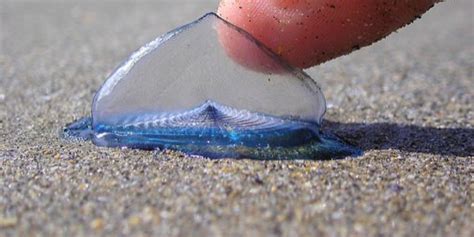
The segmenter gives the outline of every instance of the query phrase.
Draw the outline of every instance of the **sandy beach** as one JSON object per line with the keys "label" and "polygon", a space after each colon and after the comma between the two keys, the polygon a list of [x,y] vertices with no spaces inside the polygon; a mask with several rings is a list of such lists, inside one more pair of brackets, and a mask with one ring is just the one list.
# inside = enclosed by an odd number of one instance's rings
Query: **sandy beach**
{"label": "sandy beach", "polygon": [[449,1],[439,4],[415,23],[371,46],[306,71],[321,85],[327,98],[328,108],[323,127],[364,150],[364,155],[360,157],[326,161],[296,161],[212,160],[201,157],[189,157],[177,152],[168,152],[99,148],[88,142],[68,142],[58,136],[66,124],[89,114],[92,97],[109,73],[135,49],[169,30],[192,21],[207,12],[216,10],[217,1],[103,1],[32,1],[0,0],[0,236],[86,236],[95,235],[118,236],[128,235],[141,236],[464,236],[474,236],[474,159],[474,77],[474,39],[473,2],[469,0]]}

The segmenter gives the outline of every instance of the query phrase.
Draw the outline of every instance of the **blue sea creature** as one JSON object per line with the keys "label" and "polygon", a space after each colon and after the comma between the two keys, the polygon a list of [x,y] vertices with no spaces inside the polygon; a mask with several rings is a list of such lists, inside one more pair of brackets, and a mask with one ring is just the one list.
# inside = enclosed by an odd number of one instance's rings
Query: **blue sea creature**
{"label": "blue sea creature", "polygon": [[[344,143],[335,137],[322,134],[319,128],[326,108],[324,97],[317,83],[301,70],[291,67],[246,32],[220,18],[215,13],[209,13],[197,21],[172,31],[142,47],[113,72],[95,95],[92,106],[92,117],[80,120],[70,125],[64,130],[66,137],[91,139],[93,143],[100,146],[148,149],[171,149],[212,158],[295,159],[321,159],[360,154],[359,150]],[[243,46],[252,48],[259,60],[258,69],[250,67],[230,57],[222,45],[222,37],[233,37],[237,40],[244,42]]]}

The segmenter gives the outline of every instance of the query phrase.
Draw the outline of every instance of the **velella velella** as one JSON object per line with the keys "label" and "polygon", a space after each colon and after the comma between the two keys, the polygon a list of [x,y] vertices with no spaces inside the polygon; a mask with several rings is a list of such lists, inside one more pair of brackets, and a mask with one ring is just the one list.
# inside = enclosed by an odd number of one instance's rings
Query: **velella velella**
{"label": "velella velella", "polygon": [[[65,128],[64,133],[66,137],[90,139],[98,146],[146,149],[170,149],[211,158],[292,159],[322,159],[359,154],[359,150],[346,144],[336,137],[321,133],[320,126],[326,108],[325,99],[317,83],[301,70],[290,66],[249,34],[213,13],[209,13],[196,21],[168,33],[156,39],[137,50],[110,75],[94,97],[92,105],[92,116],[78,121]],[[243,50],[252,50],[256,61],[249,64],[230,54],[223,45],[223,37],[229,37],[240,42]]]}

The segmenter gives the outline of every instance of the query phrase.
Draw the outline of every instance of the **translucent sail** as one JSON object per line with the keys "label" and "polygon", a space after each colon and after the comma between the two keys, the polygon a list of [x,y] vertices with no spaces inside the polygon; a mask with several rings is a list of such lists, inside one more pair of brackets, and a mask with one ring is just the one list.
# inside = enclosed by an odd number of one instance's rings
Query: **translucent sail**
{"label": "translucent sail", "polygon": [[[322,139],[319,132],[319,125],[325,112],[325,99],[316,82],[300,70],[291,67],[247,33],[222,19],[212,12],[196,21],[177,29],[147,44],[134,53],[120,66],[115,70],[96,94],[92,107],[92,139],[95,144],[103,146],[115,146],[146,149],[167,148],[215,158],[226,157],[239,157],[279,159],[310,158],[321,150]],[[239,52],[252,53],[252,61],[245,60],[239,56]],[[230,50],[227,42],[238,42],[239,48]]]}
{"label": "translucent sail", "polygon": [[[240,31],[211,12],[197,21],[169,33],[155,40],[138,50],[111,75],[96,95],[93,106],[93,119],[94,125],[111,122],[115,117],[133,114],[151,113],[158,115],[170,113],[182,112],[195,108],[209,100],[228,106],[280,117],[289,117],[315,123],[320,122],[325,110],[325,103],[323,95],[315,82],[301,71],[291,68],[282,62],[275,55],[259,44],[249,35]],[[262,55],[267,56],[268,67],[277,69],[277,74],[263,73],[246,68],[233,60],[227,54],[219,39],[219,30],[226,28],[238,33],[232,35],[248,42]]]}

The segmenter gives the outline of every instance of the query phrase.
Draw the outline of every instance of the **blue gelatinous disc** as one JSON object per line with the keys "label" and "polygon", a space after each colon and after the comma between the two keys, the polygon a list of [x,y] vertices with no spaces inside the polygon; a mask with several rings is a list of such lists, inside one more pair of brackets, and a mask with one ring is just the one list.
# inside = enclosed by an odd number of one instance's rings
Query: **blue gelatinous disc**
{"label": "blue gelatinous disc", "polygon": [[[65,134],[70,137],[90,137],[96,145],[103,146],[148,149],[166,148],[214,158],[234,157],[239,158],[270,159],[316,159],[359,154],[358,150],[346,145],[338,139],[321,134],[319,130],[319,125],[325,112],[325,99],[317,83],[302,71],[291,67],[247,33],[211,12],[195,22],[177,29],[147,44],[131,55],[107,80],[95,96],[92,107],[92,119],[79,121],[66,128]],[[250,67],[229,55],[222,43],[224,37],[230,37],[234,40],[239,41],[244,50],[253,52],[259,65]]]}
{"label": "blue gelatinous disc", "polygon": [[96,126],[95,132],[101,135],[94,138],[96,143],[106,146],[124,146],[148,149],[158,147],[171,147],[175,145],[184,145],[189,144],[199,146],[239,146],[259,148],[274,147],[289,147],[303,145],[318,139],[317,125],[298,121],[289,120],[257,114],[244,110],[239,110],[224,106],[211,101],[208,101],[202,105],[192,110],[181,113],[169,114],[158,116],[154,114],[145,114],[138,116],[133,116],[117,119],[112,124],[101,124]]}

